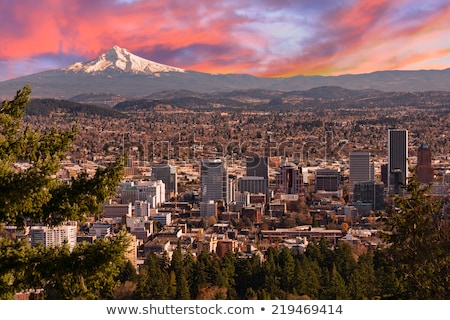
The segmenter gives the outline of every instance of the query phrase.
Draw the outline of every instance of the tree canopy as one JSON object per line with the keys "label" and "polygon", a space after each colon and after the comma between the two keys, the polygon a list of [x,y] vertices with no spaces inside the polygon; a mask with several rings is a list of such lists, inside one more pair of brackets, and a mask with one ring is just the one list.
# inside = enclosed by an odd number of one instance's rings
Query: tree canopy
{"label": "tree canopy", "polygon": [[[52,129],[44,133],[37,129],[33,130],[23,123],[24,112],[30,100],[31,88],[26,86],[18,91],[12,100],[2,102],[0,110],[0,226],[6,224],[21,227],[37,224],[53,227],[72,220],[83,221],[87,215],[99,215],[102,204],[115,194],[123,172],[123,159],[119,158],[109,166],[98,169],[92,177],[84,173],[65,183],[55,177],[62,161],[69,151],[77,135],[77,129],[63,130]],[[93,244],[81,243],[70,250],[68,245],[56,247],[45,247],[40,244],[31,248],[26,240],[14,240],[0,233],[0,299],[11,299],[18,291],[31,289],[43,290],[45,298],[64,299],[81,299],[112,298],[119,281],[121,270],[125,265],[125,255],[129,242],[129,236],[124,231],[112,238],[96,240]]]}
{"label": "tree canopy", "polygon": [[27,86],[18,91],[13,100],[3,102],[0,109],[0,222],[22,226],[27,223],[42,223],[52,226],[60,224],[67,220],[83,220],[86,214],[99,214],[100,206],[115,193],[122,174],[123,164],[123,159],[119,158],[109,167],[99,169],[93,178],[83,174],[75,178],[68,184],[53,177],[60,168],[60,163],[70,150],[77,135],[77,129],[65,130],[59,130],[53,129],[43,133],[39,129],[33,130],[23,124],[23,116],[30,99],[31,88]]}

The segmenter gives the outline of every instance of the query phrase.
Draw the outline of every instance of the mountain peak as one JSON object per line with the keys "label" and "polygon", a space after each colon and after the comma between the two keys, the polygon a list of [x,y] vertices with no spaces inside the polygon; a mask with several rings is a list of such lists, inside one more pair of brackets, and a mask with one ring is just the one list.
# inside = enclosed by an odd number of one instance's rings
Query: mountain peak
{"label": "mountain peak", "polygon": [[87,73],[98,73],[106,71],[115,71],[139,74],[152,74],[164,72],[184,72],[186,70],[162,64],[142,58],[119,46],[116,45],[95,59],[84,63],[82,62],[78,62],[63,69],[66,71],[72,71],[76,73],[82,72]]}

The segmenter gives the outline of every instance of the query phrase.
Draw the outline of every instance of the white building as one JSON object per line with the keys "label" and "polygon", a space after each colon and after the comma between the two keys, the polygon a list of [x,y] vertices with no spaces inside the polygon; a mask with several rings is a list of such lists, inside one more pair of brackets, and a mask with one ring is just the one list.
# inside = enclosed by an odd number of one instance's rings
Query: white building
{"label": "white building", "polygon": [[169,212],[160,212],[162,213],[157,213],[153,215],[152,219],[159,222],[163,225],[171,225],[172,222],[171,217],[171,213]]}
{"label": "white building", "polygon": [[35,246],[39,243],[43,244],[46,247],[56,246],[60,246],[67,243],[71,251],[77,243],[77,222],[72,221],[64,225],[55,227],[41,226],[32,226],[30,230],[31,246]]}
{"label": "white building", "polygon": [[154,221],[149,219],[146,215],[141,217],[127,217],[126,220],[126,224],[127,228],[131,234],[135,236],[138,240],[142,240],[145,241],[153,234],[154,230]]}
{"label": "white building", "polygon": [[149,217],[150,215],[151,204],[148,201],[136,200],[134,205],[135,209],[135,216],[138,217]]}
{"label": "white building", "polygon": [[119,195],[122,200],[122,203],[133,203],[136,201],[145,201],[149,202],[152,208],[156,208],[166,201],[166,196],[165,185],[161,180],[151,181],[147,181],[144,180],[140,181],[133,181],[125,182],[121,183],[119,191]]}
{"label": "white building", "polygon": [[96,238],[103,238],[111,235],[112,233],[112,225],[108,223],[94,223],[90,229],[89,230],[89,235],[92,236],[96,235]]}

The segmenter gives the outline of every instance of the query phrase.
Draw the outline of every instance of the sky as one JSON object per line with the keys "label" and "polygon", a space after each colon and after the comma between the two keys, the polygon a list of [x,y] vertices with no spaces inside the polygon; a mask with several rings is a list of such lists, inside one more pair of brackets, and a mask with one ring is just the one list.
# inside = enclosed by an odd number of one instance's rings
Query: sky
{"label": "sky", "polygon": [[139,56],[157,62],[189,70],[212,73],[243,73],[266,77],[286,77],[298,75],[333,75],[366,73],[383,70],[450,69],[450,0],[228,0],[222,1],[200,0],[21,0],[0,0],[0,81],[48,70],[62,68],[79,61],[84,62],[94,59],[115,45],[125,48]]}

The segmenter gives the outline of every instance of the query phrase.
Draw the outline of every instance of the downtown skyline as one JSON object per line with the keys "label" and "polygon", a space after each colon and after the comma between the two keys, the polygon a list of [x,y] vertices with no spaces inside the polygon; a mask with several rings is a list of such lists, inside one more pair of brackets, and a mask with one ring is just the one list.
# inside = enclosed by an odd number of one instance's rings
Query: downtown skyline
{"label": "downtown skyline", "polygon": [[0,81],[48,70],[62,68],[79,61],[84,62],[91,60],[115,45],[121,46],[149,60],[189,70],[211,73],[244,73],[264,77],[285,77],[297,75],[334,75],[367,73],[382,70],[406,70],[445,69],[450,66],[450,5],[445,1],[430,1],[425,3],[414,0],[393,1],[377,0],[365,1],[359,0],[337,1],[260,1],[256,4],[251,1],[194,2],[121,0],[115,1],[76,2],[50,1],[0,1],[1,28],[0,33],[4,45],[0,49]]}

